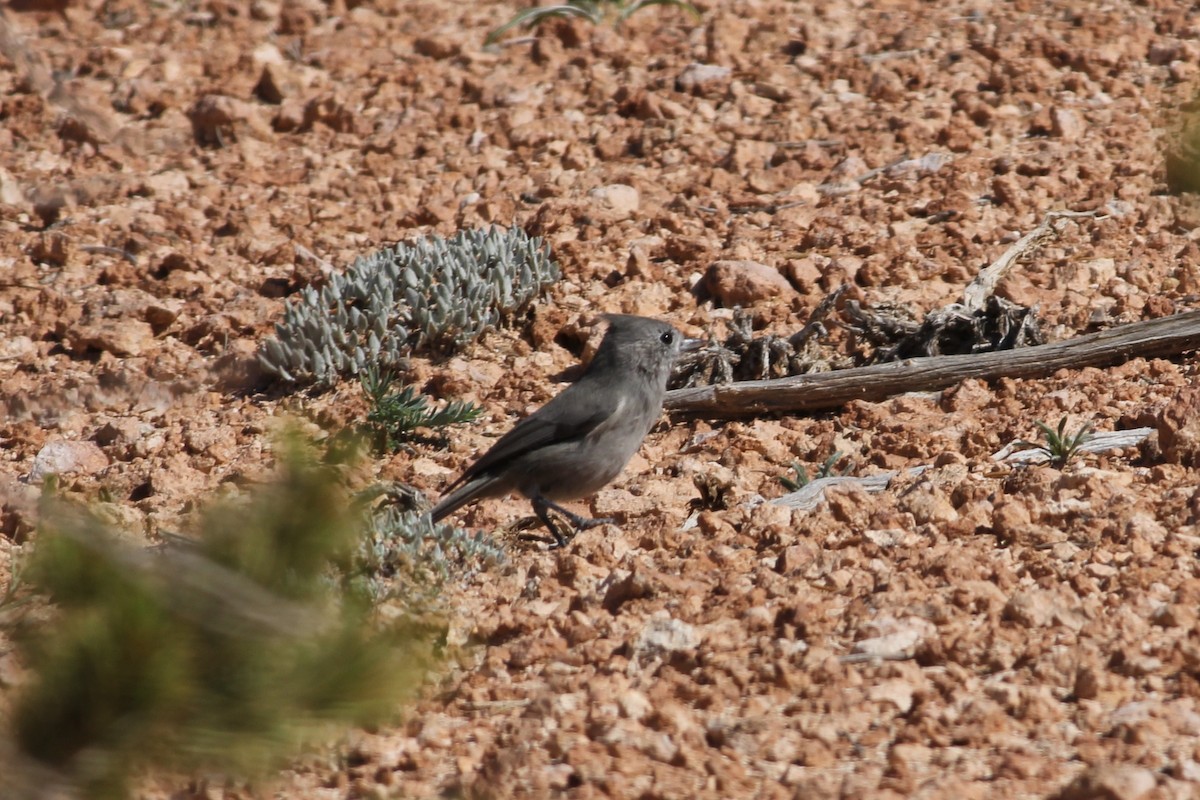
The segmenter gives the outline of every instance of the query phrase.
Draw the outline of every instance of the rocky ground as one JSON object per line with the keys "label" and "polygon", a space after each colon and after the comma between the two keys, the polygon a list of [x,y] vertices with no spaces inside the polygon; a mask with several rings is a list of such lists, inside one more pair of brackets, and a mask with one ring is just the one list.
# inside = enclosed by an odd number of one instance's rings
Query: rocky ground
{"label": "rocky ground", "polygon": [[[415,359],[410,378],[436,395],[477,401],[487,411],[445,450],[423,447],[374,464],[379,479],[408,481],[434,496],[483,446],[560,389],[551,378],[579,361],[606,311],[663,316],[690,334],[723,334],[739,301],[762,331],[792,334],[837,286],[863,305],[921,314],[957,299],[972,277],[1053,210],[1086,211],[1014,268],[997,293],[1039,311],[1050,340],[1191,308],[1200,292],[1194,207],[1166,189],[1164,131],[1200,67],[1200,25],[1185,4],[750,0],[701,4],[701,20],[664,6],[641,10],[622,27],[558,22],[485,50],[483,38],[519,6],[452,2],[24,0],[4,10],[0,83],[0,580],[29,537],[42,474],[61,472],[64,491],[98,502],[137,536],[177,529],[200,502],[261,481],[272,468],[271,431],[297,410],[331,428],[360,418],[365,404],[352,382],[313,396],[268,386],[253,357],[290,295],[381,246],[419,234],[514,222],[547,239],[565,275],[525,317],[448,360]],[[818,415],[734,421],[664,418],[621,479],[578,510],[622,518],[552,552],[511,532],[526,504],[491,500],[457,518],[504,541],[510,561],[451,589],[458,661],[396,727],[350,734],[331,758],[308,758],[257,788],[186,782],[145,790],[153,796],[432,797],[1186,798],[1200,795],[1200,422],[1194,356],[1060,372],[1045,380],[974,382]],[[1080,457],[1066,468],[998,464],[990,455],[1066,415],[1071,429],[1155,428],[1143,447]],[[837,450],[863,475],[925,464],[932,468],[879,494],[840,488],[807,513],[769,505],[794,461],[814,471]],[[9,642],[0,639],[0,679],[21,682]],[[853,338],[831,321],[829,351],[847,356]]]}

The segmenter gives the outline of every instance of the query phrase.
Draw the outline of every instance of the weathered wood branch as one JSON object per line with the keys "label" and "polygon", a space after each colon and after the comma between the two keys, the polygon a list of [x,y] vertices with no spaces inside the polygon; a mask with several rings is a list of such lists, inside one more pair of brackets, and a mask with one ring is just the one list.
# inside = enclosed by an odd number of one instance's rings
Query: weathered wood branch
{"label": "weathered wood branch", "polygon": [[[824,500],[827,489],[835,486],[853,484],[870,493],[879,493],[885,491],[896,476],[901,473],[896,470],[867,476],[836,476],[814,479],[798,490],[769,501],[773,505],[806,511],[814,509]],[[1144,427],[1128,430],[1096,433],[1079,447],[1080,451],[1096,453],[1136,446],[1154,432],[1153,428]],[[1013,443],[992,456],[993,460],[1023,464],[1043,463],[1053,458],[1048,451],[1040,447],[1021,450]],[[904,470],[904,474],[910,477],[922,474],[930,465],[922,465]]]}
{"label": "weathered wood branch", "polygon": [[995,291],[997,285],[1023,255],[1056,232],[1054,223],[1061,219],[1095,218],[1099,212],[1095,211],[1080,212],[1064,211],[1052,211],[1047,214],[1039,226],[1012,245],[994,262],[980,272],[964,291],[962,303],[968,310],[977,311],[984,309],[987,300]]}
{"label": "weathered wood branch", "polygon": [[664,407],[672,413],[717,418],[731,418],[832,409],[854,400],[878,401],[907,392],[940,390],[966,379],[1029,378],[1046,377],[1060,369],[1107,366],[1136,358],[1169,357],[1200,348],[1200,309],[1163,318],[1117,326],[1111,329],[1045,345],[1003,351],[913,359],[858,368],[760,381],[748,381],[675,390],[668,393]]}
{"label": "weathered wood branch", "polygon": [[[817,507],[824,498],[825,490],[834,486],[853,484],[858,486],[868,493],[881,493],[899,473],[896,470],[868,476],[831,476],[812,480],[800,489],[770,501],[770,505],[775,505],[808,511]],[[906,475],[913,476],[919,475],[928,468],[923,465],[906,470]]]}

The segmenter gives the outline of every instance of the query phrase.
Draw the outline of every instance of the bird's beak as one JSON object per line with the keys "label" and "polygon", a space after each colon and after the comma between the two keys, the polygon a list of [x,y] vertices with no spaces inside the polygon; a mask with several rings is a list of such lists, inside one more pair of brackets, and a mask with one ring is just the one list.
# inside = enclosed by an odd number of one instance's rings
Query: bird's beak
{"label": "bird's beak", "polygon": [[704,348],[708,344],[708,340],[702,339],[688,338],[690,339],[684,339],[681,345],[681,352],[694,352]]}

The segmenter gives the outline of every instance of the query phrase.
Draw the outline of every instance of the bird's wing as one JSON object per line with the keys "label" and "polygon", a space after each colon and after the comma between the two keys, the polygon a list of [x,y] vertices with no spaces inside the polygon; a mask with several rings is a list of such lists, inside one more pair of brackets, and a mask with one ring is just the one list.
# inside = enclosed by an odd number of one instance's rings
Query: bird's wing
{"label": "bird's wing", "polygon": [[591,391],[592,387],[580,382],[569,387],[538,410],[522,420],[498,441],[446,489],[451,489],[533,450],[551,444],[583,438],[598,425],[613,415],[620,412],[621,402],[615,391]]}

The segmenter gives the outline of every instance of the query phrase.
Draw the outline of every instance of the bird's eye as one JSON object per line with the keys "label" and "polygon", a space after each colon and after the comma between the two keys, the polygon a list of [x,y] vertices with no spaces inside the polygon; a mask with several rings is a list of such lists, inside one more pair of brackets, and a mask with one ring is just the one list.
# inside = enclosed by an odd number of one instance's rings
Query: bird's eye
{"label": "bird's eye", "polygon": [[663,333],[660,337],[661,342],[667,345],[671,345],[674,340],[674,334],[671,330]]}

